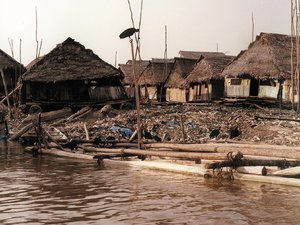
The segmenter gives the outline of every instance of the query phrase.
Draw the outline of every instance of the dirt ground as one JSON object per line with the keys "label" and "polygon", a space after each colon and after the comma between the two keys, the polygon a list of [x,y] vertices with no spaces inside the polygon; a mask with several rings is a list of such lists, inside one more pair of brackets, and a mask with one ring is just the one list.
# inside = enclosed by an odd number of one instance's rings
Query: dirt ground
{"label": "dirt ground", "polygon": [[[264,143],[280,145],[296,146],[300,145],[300,115],[290,110],[286,110],[249,107],[236,107],[220,105],[204,106],[183,105],[163,106],[142,106],[141,117],[143,128],[144,139],[148,141],[154,141],[192,143],[204,143],[210,141],[221,141],[233,140],[249,142]],[[95,110],[84,120],[63,124],[56,127],[72,139],[85,139],[85,134],[83,122],[86,122],[88,131],[91,139],[98,137],[104,140],[112,137],[118,140],[128,140],[132,133],[136,127],[136,110],[120,110],[109,108],[106,112],[100,112],[100,110]],[[231,139],[229,131],[234,128],[236,128],[238,136]],[[211,131],[220,128],[220,131],[217,137],[210,137]]]}

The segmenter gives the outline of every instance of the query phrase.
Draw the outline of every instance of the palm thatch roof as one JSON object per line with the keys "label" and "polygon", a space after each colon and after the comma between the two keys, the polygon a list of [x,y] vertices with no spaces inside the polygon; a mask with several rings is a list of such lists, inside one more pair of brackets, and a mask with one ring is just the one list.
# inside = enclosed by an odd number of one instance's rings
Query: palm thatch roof
{"label": "palm thatch roof", "polygon": [[225,55],[224,53],[218,52],[212,52],[196,51],[188,51],[180,50],[178,56],[179,54],[179,58],[183,58],[199,60],[201,57],[202,56],[211,57],[209,56],[220,55]]}
{"label": "palm thatch roof", "polygon": [[21,68],[21,71],[24,71],[25,69],[23,65],[18,62],[6,53],[0,49],[0,68],[2,68],[4,70],[9,68],[13,68],[17,69]]}
{"label": "palm thatch roof", "polygon": [[184,87],[186,82],[185,81],[186,78],[190,73],[197,62],[197,60],[196,59],[180,58],[175,58],[175,61],[174,66],[166,82],[165,87],[174,88],[182,88]]}
{"label": "palm thatch roof", "polygon": [[251,43],[246,51],[242,51],[224,70],[222,73],[222,76],[232,77],[236,77],[244,75],[249,75],[255,78],[259,78],[264,79],[268,78],[275,79],[290,79],[291,75],[291,36],[281,34],[267,33],[261,33],[256,39],[253,43]]}
{"label": "palm thatch roof", "polygon": [[43,58],[43,56],[39,56],[39,57],[33,60],[29,63],[27,64],[26,69],[29,70],[30,70],[33,65],[34,65]]}
{"label": "palm thatch roof", "polygon": [[111,65],[107,63],[100,58],[91,50],[86,48],[78,42],[71,38],[67,38],[63,43],[59,44],[50,52],[46,55],[39,61],[32,66],[30,70],[26,72],[23,76],[23,81],[46,82],[52,82],[72,80],[90,80],[99,79],[107,77],[114,77],[123,78],[122,72]]}
{"label": "palm thatch roof", "polygon": [[203,56],[201,57],[190,74],[188,76],[186,80],[187,85],[191,84],[192,83],[199,83],[203,81],[207,81],[213,79],[222,79],[221,74],[223,70],[234,58],[234,56],[230,56],[223,54],[209,54],[211,55]]}
{"label": "palm thatch roof", "polygon": [[139,84],[143,86],[144,85],[148,85],[153,86],[165,83],[167,77],[172,68],[174,63],[174,59],[163,59],[153,58],[148,65],[144,71],[143,71],[141,76],[139,80]]}
{"label": "palm thatch roof", "polygon": [[[123,74],[124,74],[124,78],[122,82],[125,86],[126,85],[132,84],[133,81],[132,60],[128,60],[126,64],[119,64],[119,67]],[[149,65],[150,61],[148,60],[140,60],[135,62],[135,67],[136,75],[139,76],[142,74],[142,73],[146,68]]]}

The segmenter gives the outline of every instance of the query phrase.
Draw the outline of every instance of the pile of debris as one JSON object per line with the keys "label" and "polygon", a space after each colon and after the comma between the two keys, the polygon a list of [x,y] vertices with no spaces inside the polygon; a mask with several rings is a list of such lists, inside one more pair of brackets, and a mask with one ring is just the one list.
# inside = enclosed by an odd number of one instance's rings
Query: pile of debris
{"label": "pile of debris", "polygon": [[[223,142],[232,142],[233,140],[243,142],[255,142],[282,145],[297,146],[300,144],[300,128],[298,125],[300,121],[300,116],[294,112],[286,110],[272,109],[243,108],[229,107],[222,105],[203,106],[183,105],[151,105],[144,105],[141,112],[142,130],[143,138],[149,142],[173,142],[190,143]],[[125,110],[115,109],[108,105],[99,110],[88,108],[84,108],[75,114],[70,115],[69,111],[65,118],[54,121],[45,121],[42,126],[54,127],[59,130],[70,139],[89,139],[93,140],[97,138],[121,141],[128,141],[136,129],[136,110]]]}

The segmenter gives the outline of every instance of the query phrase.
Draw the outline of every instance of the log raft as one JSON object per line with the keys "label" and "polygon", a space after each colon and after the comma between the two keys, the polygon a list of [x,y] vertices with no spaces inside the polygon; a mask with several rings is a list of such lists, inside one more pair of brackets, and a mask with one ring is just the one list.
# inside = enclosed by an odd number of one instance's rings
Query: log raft
{"label": "log raft", "polygon": [[[201,176],[212,175],[212,169],[222,167],[219,165],[232,167],[232,160],[229,160],[221,162],[214,162],[210,163],[210,170],[204,168],[203,164],[185,165],[175,163],[154,161],[149,160],[141,161],[131,160],[127,161],[117,160],[108,160],[107,158],[115,157],[138,156],[138,155],[153,156],[171,158],[196,160],[200,159],[217,160],[227,160],[227,155],[225,152],[221,153],[219,151],[205,152],[196,152],[176,151],[144,150],[131,148],[130,149],[124,148],[104,148],[88,147],[84,145],[80,145],[77,147],[84,150],[85,154],[81,153],[75,153],[59,150],[56,148],[42,149],[42,153],[64,157],[88,160],[97,160],[95,159],[105,160],[105,162],[112,162],[112,161],[125,164],[132,166],[136,166],[144,168],[161,170],[200,175]],[[295,166],[295,170],[287,169],[284,173],[284,169],[265,176],[249,174],[244,174],[236,172],[233,172],[231,176],[236,180],[240,180],[260,182],[289,185],[300,187],[300,179],[277,177],[280,176],[291,176],[296,170],[299,175],[299,161],[283,160],[250,160],[242,159],[243,163],[238,165],[242,168],[241,166],[265,165],[272,166]],[[294,147],[293,151],[297,154],[298,149]],[[160,147],[166,148],[166,145],[160,145]],[[199,151],[199,146],[197,146],[197,147]],[[300,158],[298,156],[294,158]],[[178,146],[175,147],[179,149]],[[243,147],[239,149],[243,149]]]}

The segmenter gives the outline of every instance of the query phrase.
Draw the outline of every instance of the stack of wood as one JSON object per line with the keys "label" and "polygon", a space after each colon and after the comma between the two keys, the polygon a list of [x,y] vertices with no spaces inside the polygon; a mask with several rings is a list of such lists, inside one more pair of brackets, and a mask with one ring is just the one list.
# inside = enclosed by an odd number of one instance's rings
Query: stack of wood
{"label": "stack of wood", "polygon": [[[42,125],[40,125],[42,132],[35,132],[37,136],[41,135],[47,137],[49,141],[54,143],[49,144],[41,143],[40,149],[44,154],[48,154],[66,157],[91,160],[95,159],[100,160],[110,158],[138,157],[143,160],[147,157],[153,156],[165,159],[175,159],[195,161],[196,163],[200,163],[204,161],[209,164],[206,165],[208,173],[214,175],[215,170],[221,170],[228,167],[230,171],[248,172],[264,175],[294,175],[300,173],[296,169],[291,172],[290,167],[300,168],[300,147],[279,146],[275,145],[246,143],[243,142],[223,143],[187,144],[175,143],[160,143],[148,142],[142,143],[141,149],[138,148],[138,144],[133,142],[123,142],[115,140],[110,140],[98,138],[91,140],[85,123],[84,124],[86,135],[85,140],[70,140],[66,144],[65,140],[59,140],[52,137]],[[39,122],[35,121],[37,117],[35,113],[31,115],[23,122],[24,126],[15,134],[9,140],[16,140],[34,127],[36,131],[37,125],[44,121],[48,121],[55,118],[56,122],[52,122],[51,126],[68,123],[81,119],[93,110],[89,107],[85,107],[73,114],[70,108],[48,114],[44,113],[39,114]],[[110,107],[106,107],[102,113],[106,113],[110,111]],[[286,168],[289,168],[289,172],[286,172]]]}

